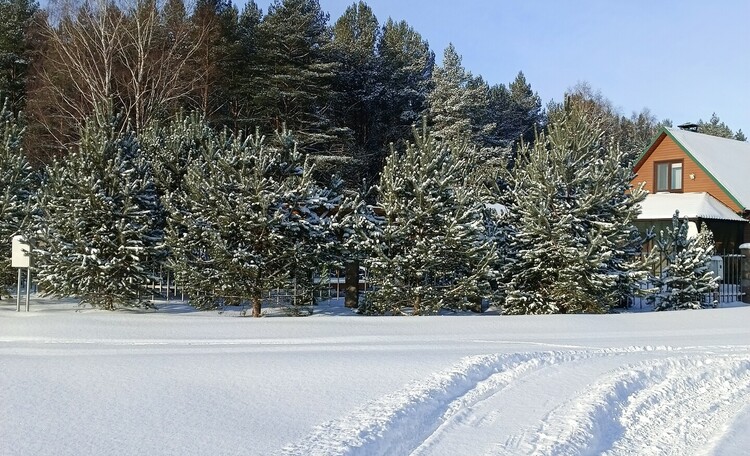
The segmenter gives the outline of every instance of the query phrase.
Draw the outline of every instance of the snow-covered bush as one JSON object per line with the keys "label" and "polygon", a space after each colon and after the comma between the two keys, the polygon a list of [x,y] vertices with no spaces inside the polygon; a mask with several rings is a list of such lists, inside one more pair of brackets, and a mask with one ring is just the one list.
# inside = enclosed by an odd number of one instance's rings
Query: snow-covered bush
{"label": "snow-covered bush", "polygon": [[108,126],[99,126],[90,121],[83,130],[78,146],[63,159],[54,163],[48,170],[37,198],[38,210],[35,216],[33,236],[33,253],[36,257],[40,289],[47,295],[79,297],[83,303],[110,310],[120,307],[148,305],[143,298],[151,293],[146,289],[150,278],[146,266],[148,259],[160,255],[163,242],[163,232],[156,226],[161,208],[148,162],[141,153],[138,142],[132,133],[120,134]]}
{"label": "snow-covered bush", "polygon": [[712,299],[706,299],[717,289],[719,278],[715,276],[708,266],[714,249],[714,242],[712,232],[703,223],[697,237],[688,237],[688,219],[679,217],[678,211],[673,215],[671,227],[661,231],[658,237],[654,239],[655,245],[650,256],[650,261],[659,265],[662,272],[652,279],[656,290],[650,297],[656,310],[697,309],[710,305],[715,305]]}

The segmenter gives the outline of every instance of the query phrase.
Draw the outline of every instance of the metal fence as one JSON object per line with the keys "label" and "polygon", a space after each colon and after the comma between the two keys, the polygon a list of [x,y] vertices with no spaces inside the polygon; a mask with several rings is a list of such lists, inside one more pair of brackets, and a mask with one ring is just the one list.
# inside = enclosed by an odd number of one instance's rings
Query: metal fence
{"label": "metal fence", "polygon": [[[283,287],[277,287],[264,292],[262,303],[263,308],[286,307],[304,305],[325,300],[344,298],[345,294],[345,278],[343,269],[331,268],[331,272],[327,274],[314,276],[312,280],[313,284],[312,288],[299,286],[293,280]],[[167,268],[160,268],[151,271],[151,280],[147,287],[151,294],[151,300],[184,301],[189,298],[182,286],[176,279],[175,273]],[[372,289],[372,283],[368,274],[364,268],[360,268],[359,279],[359,289],[362,294]]]}
{"label": "metal fence", "polygon": [[[329,274],[314,276],[312,289],[297,287],[293,281],[286,286],[269,290],[264,294],[262,304],[264,308],[277,308],[294,307],[332,299],[343,299],[345,295],[345,280],[344,271],[337,268],[331,268]],[[744,294],[741,287],[743,254],[725,254],[713,256],[712,268],[719,277],[719,286],[716,292],[704,295],[704,304],[709,305],[715,302],[719,304],[742,301]],[[173,272],[165,268],[152,271],[152,282],[149,287],[152,300],[184,300],[189,298],[176,280]],[[639,283],[640,289],[644,292],[632,297],[630,305],[641,308],[649,304],[645,291],[654,289],[654,284],[647,280]],[[361,295],[374,288],[371,279],[364,268],[360,268],[359,281],[359,288]],[[650,273],[654,276],[661,276],[666,266],[666,260],[663,258],[652,263]],[[641,259],[645,260],[647,253],[641,253]]]}

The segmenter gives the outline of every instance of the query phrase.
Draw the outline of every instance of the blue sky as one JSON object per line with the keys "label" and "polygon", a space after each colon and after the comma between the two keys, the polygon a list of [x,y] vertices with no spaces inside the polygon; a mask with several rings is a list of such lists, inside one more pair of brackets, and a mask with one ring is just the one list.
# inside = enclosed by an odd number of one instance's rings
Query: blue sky
{"label": "blue sky", "polygon": [[[551,99],[561,100],[564,91],[579,81],[586,81],[626,114],[648,107],[659,119],[669,118],[676,124],[701,119],[708,120],[714,111],[732,130],[742,129],[750,137],[750,0],[572,0],[568,1],[542,0],[372,0],[367,2],[382,24],[388,17],[405,20],[426,38],[439,60],[445,47],[451,41],[463,57],[464,66],[474,74],[481,74],[489,83],[508,83],[521,70],[545,103]],[[332,24],[354,0],[319,0],[323,10],[329,12]],[[270,1],[256,0],[265,12]]]}

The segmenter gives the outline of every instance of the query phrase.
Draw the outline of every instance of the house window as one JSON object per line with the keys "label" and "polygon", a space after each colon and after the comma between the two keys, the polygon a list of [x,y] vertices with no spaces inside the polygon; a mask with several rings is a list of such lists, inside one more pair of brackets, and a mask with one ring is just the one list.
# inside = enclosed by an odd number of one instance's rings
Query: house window
{"label": "house window", "polygon": [[656,188],[656,192],[681,192],[683,188],[683,166],[682,162],[661,162],[655,164]]}

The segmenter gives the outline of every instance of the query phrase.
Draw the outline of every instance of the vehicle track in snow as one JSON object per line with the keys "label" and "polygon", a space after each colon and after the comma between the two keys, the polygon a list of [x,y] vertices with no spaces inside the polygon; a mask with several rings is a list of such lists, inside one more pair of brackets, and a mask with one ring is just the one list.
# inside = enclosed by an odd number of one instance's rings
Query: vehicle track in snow
{"label": "vehicle track in snow", "polygon": [[672,349],[668,347],[631,347],[620,349],[598,349],[470,356],[448,369],[366,405],[347,416],[317,426],[308,437],[283,449],[280,455],[348,454],[352,455],[533,454],[565,455],[596,454],[711,454],[733,422],[750,400],[750,347],[724,347]]}

